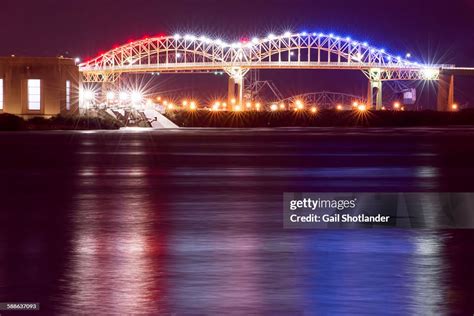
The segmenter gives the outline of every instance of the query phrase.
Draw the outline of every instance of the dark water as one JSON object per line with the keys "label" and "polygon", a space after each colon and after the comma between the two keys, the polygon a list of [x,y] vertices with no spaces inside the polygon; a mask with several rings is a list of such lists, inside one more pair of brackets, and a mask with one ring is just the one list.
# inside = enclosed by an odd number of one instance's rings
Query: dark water
{"label": "dark water", "polygon": [[58,132],[2,133],[0,139],[0,301],[40,302],[42,313],[79,314],[112,314],[241,315],[444,314],[474,314],[474,232],[470,230],[435,231],[409,230],[283,230],[282,225],[282,193],[304,191],[474,191],[474,129],[300,129],[212,130],[189,129],[165,131]]}

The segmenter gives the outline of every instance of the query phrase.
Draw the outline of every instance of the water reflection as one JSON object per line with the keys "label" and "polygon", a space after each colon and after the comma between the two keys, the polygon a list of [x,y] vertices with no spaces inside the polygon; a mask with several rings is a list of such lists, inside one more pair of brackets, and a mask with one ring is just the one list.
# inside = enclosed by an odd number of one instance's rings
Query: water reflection
{"label": "water reflection", "polygon": [[[474,189],[472,181],[462,180],[453,165],[465,166],[474,156],[474,149],[466,146],[463,157],[452,152],[451,137],[470,143],[474,138],[473,131],[436,134],[436,139],[428,131],[380,132],[282,129],[278,130],[190,130],[163,132],[20,133],[0,138],[0,146],[13,155],[0,155],[0,175],[0,194],[3,204],[0,216],[0,300],[39,301],[46,313],[72,314],[123,313],[196,315],[221,314],[249,315],[392,314],[428,314],[472,310],[473,258],[471,250],[474,234],[469,231],[357,230],[284,230],[282,223],[282,193],[302,191],[442,191],[447,187],[467,191]],[[464,168],[465,179],[473,179],[474,169]],[[433,214],[432,222],[438,222],[440,214]],[[380,136],[389,136],[390,142]]]}

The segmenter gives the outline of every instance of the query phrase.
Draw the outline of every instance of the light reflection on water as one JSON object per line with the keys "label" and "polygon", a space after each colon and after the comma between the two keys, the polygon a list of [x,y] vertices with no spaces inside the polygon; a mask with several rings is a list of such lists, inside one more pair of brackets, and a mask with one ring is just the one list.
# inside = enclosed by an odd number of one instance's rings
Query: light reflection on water
{"label": "light reflection on water", "polygon": [[[436,314],[464,310],[472,304],[465,292],[471,289],[462,279],[472,279],[473,273],[459,277],[474,260],[468,253],[474,236],[471,232],[396,230],[282,230],[282,193],[294,191],[441,191],[447,188],[468,191],[474,188],[472,182],[463,180],[452,166],[467,166],[474,156],[474,150],[467,148],[462,157],[452,154],[453,142],[473,142],[473,132],[464,132],[461,141],[457,132],[443,133],[440,140],[425,131],[412,131],[390,136],[390,145],[377,133],[357,131],[339,132],[293,130],[191,130],[163,132],[25,133],[0,137],[0,146],[13,153],[22,148],[21,155],[0,156],[0,164],[9,167],[1,169],[0,193],[5,206],[0,215],[0,301],[39,301],[43,310],[63,314],[86,313],[133,313],[193,315],[222,314],[238,315],[398,314]],[[474,176],[473,168],[465,168],[464,177]]]}

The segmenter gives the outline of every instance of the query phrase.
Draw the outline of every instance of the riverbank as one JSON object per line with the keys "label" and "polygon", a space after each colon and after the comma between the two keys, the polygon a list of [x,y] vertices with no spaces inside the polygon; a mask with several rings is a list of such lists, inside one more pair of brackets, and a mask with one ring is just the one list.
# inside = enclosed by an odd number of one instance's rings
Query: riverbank
{"label": "riverbank", "polygon": [[0,114],[0,131],[14,131],[37,130],[114,130],[124,126],[120,121],[109,116],[97,114],[95,115],[60,115],[49,118],[37,117],[26,120],[19,116],[3,113],[5,114]]}
{"label": "riverbank", "polygon": [[456,112],[416,111],[351,111],[321,110],[314,113],[310,111],[290,111],[260,112],[254,111],[230,112],[202,110],[192,111],[174,111],[168,112],[164,115],[180,127],[229,127],[233,128],[272,127],[382,127],[406,127],[431,126],[474,125],[474,110],[470,109]]}

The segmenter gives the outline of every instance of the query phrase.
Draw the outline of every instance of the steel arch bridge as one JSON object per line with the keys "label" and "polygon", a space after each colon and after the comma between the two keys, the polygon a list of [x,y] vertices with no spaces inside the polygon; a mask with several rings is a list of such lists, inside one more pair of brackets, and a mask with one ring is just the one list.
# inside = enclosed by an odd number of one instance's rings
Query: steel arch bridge
{"label": "steel arch bridge", "polygon": [[423,65],[393,55],[362,42],[323,33],[286,33],[279,36],[271,35],[262,39],[255,39],[230,44],[218,39],[214,40],[204,37],[189,35],[182,36],[178,35],[147,38],[129,43],[111,50],[93,59],[79,65],[85,82],[101,82],[114,81],[122,73],[170,72],[174,73],[187,72],[207,72],[223,70],[233,77],[243,76],[249,69],[346,69],[363,71],[369,79],[380,80],[438,80],[439,70],[444,67],[449,67],[453,65]]}
{"label": "steel arch bridge", "polygon": [[[229,76],[228,101],[235,98],[240,105],[243,101],[244,77],[250,69],[315,69],[356,70],[362,71],[369,80],[367,103],[370,108],[374,104],[379,110],[382,106],[382,82],[387,81],[414,80],[439,80],[438,104],[443,104],[444,108],[452,101],[452,97],[453,83],[443,85],[447,75],[451,76],[460,69],[453,65],[439,64],[422,64],[394,55],[363,42],[357,41],[350,38],[321,33],[295,33],[287,32],[280,35],[271,34],[264,38],[256,38],[233,43],[227,43],[219,39],[211,39],[207,37],[190,35],[158,36],[137,40],[115,48],[79,65],[79,69],[82,74],[83,82],[115,82],[123,73],[185,73],[225,71]],[[466,69],[472,74],[474,69]]]}
{"label": "steel arch bridge", "polygon": [[338,105],[345,106],[346,108],[356,102],[359,104],[367,104],[367,99],[363,97],[355,95],[343,93],[326,91],[322,91],[320,92],[315,92],[302,94],[295,96],[280,100],[279,102],[286,103],[294,103],[298,100],[302,100],[305,104],[315,106],[322,108],[332,108]]}

